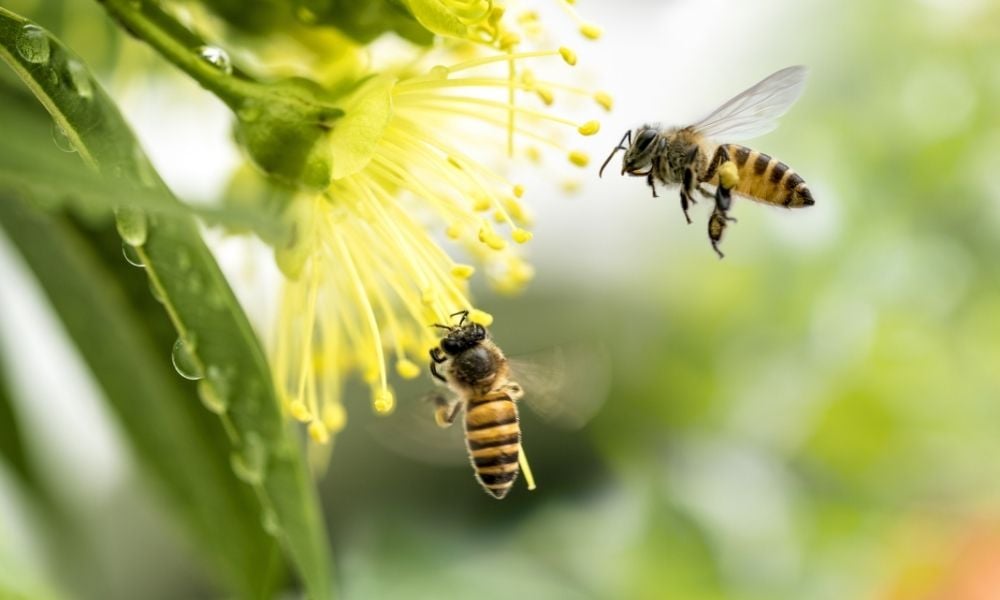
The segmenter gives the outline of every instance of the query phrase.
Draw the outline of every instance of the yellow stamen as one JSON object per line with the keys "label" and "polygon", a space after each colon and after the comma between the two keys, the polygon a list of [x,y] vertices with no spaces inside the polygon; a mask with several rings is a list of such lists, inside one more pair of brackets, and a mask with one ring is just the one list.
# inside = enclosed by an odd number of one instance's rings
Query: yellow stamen
{"label": "yellow stamen", "polygon": [[488,327],[492,325],[494,320],[492,315],[484,311],[477,309],[470,309],[468,319],[474,323],[476,323]]}
{"label": "yellow stamen", "polygon": [[532,239],[533,235],[532,233],[526,230],[518,228],[512,232],[512,237],[514,241],[520,244],[526,243]]}
{"label": "yellow stamen", "polygon": [[594,100],[603,108],[607,111],[612,110],[613,106],[613,99],[611,95],[606,92],[602,91],[597,91],[593,96]]}
{"label": "yellow stamen", "polygon": [[470,265],[460,264],[454,264],[451,269],[451,274],[455,277],[462,279],[467,279],[471,278],[475,271],[474,267]]}
{"label": "yellow stamen", "polygon": [[519,454],[519,464],[525,480],[528,490],[532,491],[536,489],[536,484],[526,456],[523,444],[522,445]]}
{"label": "yellow stamen", "polygon": [[581,135],[588,136],[596,134],[600,128],[600,124],[597,120],[593,120],[585,123],[578,128],[578,131]]}
{"label": "yellow stamen", "polygon": [[396,368],[397,372],[403,379],[413,379],[420,375],[420,368],[413,362],[407,359],[403,359],[396,362]]}
{"label": "yellow stamen", "polygon": [[314,420],[309,423],[308,432],[311,438],[317,443],[323,445],[329,442],[330,437],[329,432],[324,424],[318,420]]}
{"label": "yellow stamen", "polygon": [[603,32],[602,28],[590,23],[583,23],[579,29],[580,33],[585,37],[591,40],[596,40],[600,38]]}
{"label": "yellow stamen", "polygon": [[566,47],[559,47],[559,53],[565,62],[571,66],[575,66],[577,62],[577,57],[575,53],[570,49]]}
{"label": "yellow stamen", "polygon": [[569,153],[568,157],[571,163],[579,167],[586,167],[589,163],[589,156],[585,153],[578,150],[574,150]]}

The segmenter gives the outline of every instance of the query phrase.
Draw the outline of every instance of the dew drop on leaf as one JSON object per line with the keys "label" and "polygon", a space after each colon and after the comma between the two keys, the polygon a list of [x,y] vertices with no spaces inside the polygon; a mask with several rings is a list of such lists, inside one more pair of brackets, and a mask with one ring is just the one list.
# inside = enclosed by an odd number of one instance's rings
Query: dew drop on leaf
{"label": "dew drop on leaf", "polygon": [[136,207],[132,206],[120,206],[115,211],[116,226],[119,234],[125,242],[134,246],[141,246],[146,242],[148,230],[147,221],[145,213]]}
{"label": "dew drop on leaf", "polygon": [[199,382],[197,388],[200,400],[207,409],[216,414],[224,414],[228,408],[231,385],[229,377],[222,369],[214,365],[210,365],[206,370],[206,378]]}
{"label": "dew drop on leaf", "polygon": [[206,45],[198,48],[197,53],[204,61],[220,70],[228,75],[232,73],[232,65],[229,56],[226,51],[218,47]]}
{"label": "dew drop on leaf", "polygon": [[67,61],[66,68],[69,83],[80,98],[87,100],[91,99],[93,95],[93,85],[85,67],[77,60],[72,58]]}
{"label": "dew drop on leaf", "polygon": [[132,265],[138,267],[143,267],[145,266],[135,247],[126,243],[122,243],[122,252],[127,262]]}
{"label": "dew drop on leaf", "polygon": [[149,290],[152,297],[158,302],[162,304],[164,303],[164,298],[160,291],[154,283],[152,279],[149,279]]}
{"label": "dew drop on leaf", "polygon": [[267,508],[269,509],[264,510],[262,516],[262,525],[264,530],[270,535],[276,537],[280,532],[280,526],[276,515],[273,509]]}
{"label": "dew drop on leaf", "polygon": [[265,448],[258,434],[251,432],[245,435],[242,450],[231,454],[231,467],[238,478],[248,484],[257,485],[263,483],[267,457]]}
{"label": "dew drop on leaf", "polygon": [[202,378],[204,374],[195,355],[193,345],[190,341],[186,342],[182,338],[178,338],[173,347],[171,355],[171,359],[174,367],[178,374],[187,379],[192,380],[197,380]]}
{"label": "dew drop on leaf", "polygon": [[75,152],[75,149],[64,129],[60,125],[53,121],[52,126],[52,133],[55,144],[61,151],[69,153]]}
{"label": "dew drop on leaf", "polygon": [[16,39],[15,44],[18,53],[22,58],[30,63],[37,64],[43,64],[48,62],[51,54],[49,41],[47,33],[39,26],[32,24],[26,24],[21,28]]}

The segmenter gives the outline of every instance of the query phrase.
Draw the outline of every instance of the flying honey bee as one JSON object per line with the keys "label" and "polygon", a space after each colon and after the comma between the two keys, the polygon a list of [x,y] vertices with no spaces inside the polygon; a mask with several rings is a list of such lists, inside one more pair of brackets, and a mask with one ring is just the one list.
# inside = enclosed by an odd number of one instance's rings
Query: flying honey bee
{"label": "flying honey bee", "polygon": [[732,192],[756,201],[792,208],[814,205],[813,197],[803,178],[778,159],[741,145],[719,141],[751,138],[769,132],[777,126],[777,121],[802,94],[807,71],[805,67],[793,66],[779,70],[733,98],[693,125],[667,128],[648,124],[627,132],[602,165],[599,176],[617,152],[623,150],[622,175],[645,176],[655,198],[657,180],[666,185],[679,184],[681,206],[688,224],[692,222],[688,214],[689,205],[695,203],[694,190],[709,198],[714,197],[702,184],[714,186],[715,207],[708,223],[708,234],[713,248],[720,257],[724,257],[718,246],[728,222],[736,221],[728,215],[732,200]]}
{"label": "flying honey bee", "polygon": [[430,369],[433,376],[446,384],[455,395],[451,398],[435,396],[435,419],[440,427],[451,426],[464,408],[465,415],[464,429],[467,450],[478,480],[487,493],[498,499],[504,498],[511,488],[519,473],[522,460],[521,433],[516,403],[525,393],[519,384],[510,379],[509,365],[505,355],[491,339],[486,328],[479,324],[468,321],[468,311],[463,311],[451,316],[462,316],[457,326],[437,325],[447,331],[437,347],[430,350]]}

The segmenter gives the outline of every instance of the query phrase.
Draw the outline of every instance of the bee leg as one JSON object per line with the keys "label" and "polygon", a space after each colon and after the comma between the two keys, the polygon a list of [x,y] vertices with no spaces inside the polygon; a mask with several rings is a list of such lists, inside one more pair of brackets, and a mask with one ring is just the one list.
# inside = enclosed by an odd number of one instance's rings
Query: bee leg
{"label": "bee leg", "polygon": [[692,193],[694,185],[694,171],[689,165],[684,172],[680,193],[681,199],[681,206],[688,224],[693,223],[688,213],[689,205],[695,203]]}
{"label": "bee leg", "polygon": [[446,358],[441,351],[440,348],[435,347],[430,350],[429,353],[431,360],[429,364],[429,368],[433,376],[442,382],[446,382],[446,379],[436,370],[436,365],[445,362]]}
{"label": "bee leg", "polygon": [[647,183],[652,191],[652,196],[657,199],[658,196],[655,186],[654,174],[651,168],[647,175]]}
{"label": "bee leg", "polygon": [[435,421],[439,427],[445,428],[451,426],[457,418],[459,411],[461,407],[461,403],[442,394],[435,394],[431,399],[435,405]]}
{"label": "bee leg", "polygon": [[718,245],[721,240],[723,232],[729,222],[736,222],[735,218],[729,216],[717,206],[709,220],[708,227],[708,233],[713,248],[720,258],[724,258],[724,255],[719,248]]}
{"label": "bee leg", "polygon": [[696,187],[696,189],[704,198],[711,199],[715,198],[715,194],[703,187],[703,186],[700,182]]}

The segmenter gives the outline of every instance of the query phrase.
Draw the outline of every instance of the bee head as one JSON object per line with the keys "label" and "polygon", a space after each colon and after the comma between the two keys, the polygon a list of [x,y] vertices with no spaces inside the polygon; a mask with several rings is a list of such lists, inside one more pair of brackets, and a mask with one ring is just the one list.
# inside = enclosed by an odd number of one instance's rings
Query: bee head
{"label": "bee head", "polygon": [[653,152],[656,146],[655,142],[658,137],[658,128],[646,125],[635,130],[633,140],[633,131],[628,130],[600,168],[599,176],[603,174],[604,169],[619,150],[625,151],[623,159],[621,174],[644,175],[652,165]]}
{"label": "bee head", "polygon": [[488,337],[485,327],[476,323],[470,323],[451,328],[441,341],[440,346],[444,353],[450,356],[456,356],[467,350],[476,346]]}
{"label": "bee head", "polygon": [[622,174],[646,174],[641,172],[648,169],[652,164],[653,153],[658,135],[657,129],[645,126],[636,130],[635,138],[629,148],[625,151],[622,168]]}

